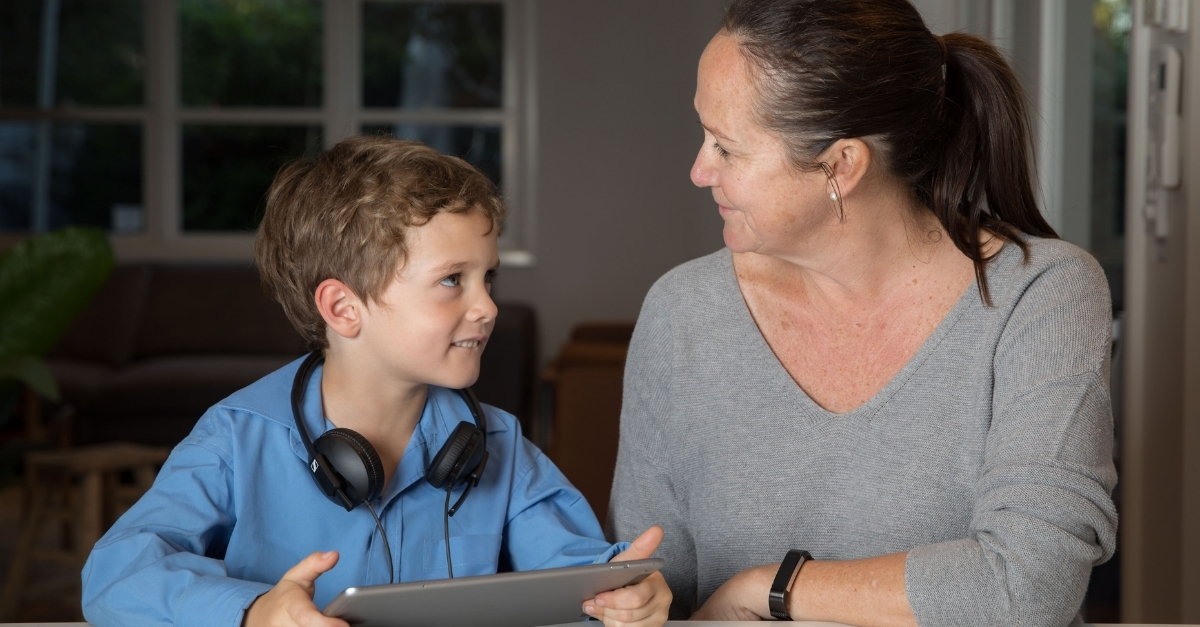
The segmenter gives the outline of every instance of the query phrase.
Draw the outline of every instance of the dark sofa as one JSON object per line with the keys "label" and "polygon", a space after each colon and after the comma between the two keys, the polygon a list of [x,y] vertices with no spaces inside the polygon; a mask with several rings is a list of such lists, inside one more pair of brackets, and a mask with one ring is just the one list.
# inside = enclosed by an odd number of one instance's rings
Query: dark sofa
{"label": "dark sofa", "polygon": [[[250,265],[195,265],[138,263],[117,266],[106,284],[47,357],[66,401],[76,408],[71,440],[76,444],[122,441],[171,446],[181,441],[208,406],[303,354],[305,347],[278,305],[264,294],[256,269]],[[500,304],[497,322],[485,353],[476,392],[481,400],[516,414],[527,427],[532,408],[536,359],[536,321],[533,311],[524,305]]]}

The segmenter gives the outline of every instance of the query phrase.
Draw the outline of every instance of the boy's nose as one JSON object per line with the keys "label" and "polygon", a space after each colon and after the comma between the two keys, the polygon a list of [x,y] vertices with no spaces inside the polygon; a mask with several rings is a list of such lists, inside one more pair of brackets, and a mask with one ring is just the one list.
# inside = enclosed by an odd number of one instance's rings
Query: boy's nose
{"label": "boy's nose", "polygon": [[473,320],[486,323],[494,321],[498,313],[498,308],[488,292],[484,291],[477,301],[472,305],[471,314]]}

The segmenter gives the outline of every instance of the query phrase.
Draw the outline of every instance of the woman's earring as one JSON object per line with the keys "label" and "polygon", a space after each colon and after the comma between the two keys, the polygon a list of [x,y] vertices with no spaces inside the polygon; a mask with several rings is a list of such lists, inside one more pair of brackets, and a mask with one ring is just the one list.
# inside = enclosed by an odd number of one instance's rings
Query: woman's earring
{"label": "woman's earring", "polygon": [[837,201],[837,194],[835,193],[831,193],[830,196],[831,200]]}

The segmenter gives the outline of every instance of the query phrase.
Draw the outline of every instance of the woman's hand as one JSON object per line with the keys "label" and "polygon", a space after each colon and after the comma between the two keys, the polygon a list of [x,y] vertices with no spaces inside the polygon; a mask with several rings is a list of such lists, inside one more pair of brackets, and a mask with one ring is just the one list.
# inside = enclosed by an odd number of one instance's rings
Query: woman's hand
{"label": "woman's hand", "polygon": [[323,553],[313,553],[287,571],[274,588],[256,599],[246,612],[243,621],[243,627],[349,627],[345,621],[325,616],[318,610],[312,600],[315,589],[315,579],[335,566],[339,556],[335,550]]}
{"label": "woman's hand", "polygon": [[704,604],[689,620],[718,621],[755,621],[771,618],[768,602],[769,591],[778,565],[764,565],[744,570],[725,582],[710,596]]}
{"label": "woman's hand", "polygon": [[[660,572],[654,572],[639,583],[616,590],[599,594],[595,598],[584,603],[584,613],[603,621],[606,627],[636,626],[641,627],[660,627],[665,623],[672,598],[672,594]],[[662,527],[652,526],[631,543],[630,547],[616,556],[610,561],[629,561],[650,558],[663,539]]]}

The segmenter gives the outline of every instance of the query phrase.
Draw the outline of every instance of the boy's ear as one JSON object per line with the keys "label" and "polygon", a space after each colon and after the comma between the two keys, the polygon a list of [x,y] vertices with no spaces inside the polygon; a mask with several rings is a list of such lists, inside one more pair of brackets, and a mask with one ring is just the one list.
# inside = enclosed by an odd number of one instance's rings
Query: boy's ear
{"label": "boy's ear", "polygon": [[357,336],[361,328],[362,302],[354,292],[340,280],[330,278],[323,281],[317,286],[314,295],[316,304],[328,328],[343,337],[352,338]]}

